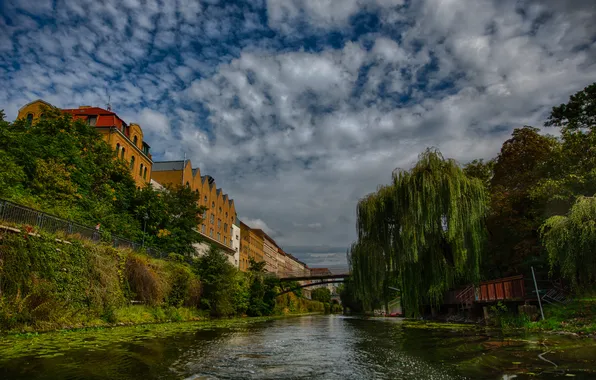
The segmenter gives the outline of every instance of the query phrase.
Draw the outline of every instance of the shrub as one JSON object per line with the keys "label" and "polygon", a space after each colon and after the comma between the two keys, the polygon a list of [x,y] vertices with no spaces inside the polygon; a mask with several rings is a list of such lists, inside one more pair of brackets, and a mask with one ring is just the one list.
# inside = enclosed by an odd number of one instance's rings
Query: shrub
{"label": "shrub", "polygon": [[131,295],[136,300],[152,305],[156,305],[162,303],[168,292],[168,288],[167,283],[163,275],[155,264],[150,262],[148,257],[139,254],[129,253],[126,262],[126,276]]}

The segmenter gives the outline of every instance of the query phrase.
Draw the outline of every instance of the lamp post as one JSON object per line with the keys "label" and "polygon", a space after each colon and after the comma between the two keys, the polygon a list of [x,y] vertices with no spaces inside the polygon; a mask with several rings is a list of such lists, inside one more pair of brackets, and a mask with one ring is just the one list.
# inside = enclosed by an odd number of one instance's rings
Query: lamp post
{"label": "lamp post", "polygon": [[147,213],[145,213],[143,217],[144,221],[143,235],[142,242],[142,247],[144,247],[145,235],[146,228],[146,224],[147,220],[149,217]]}

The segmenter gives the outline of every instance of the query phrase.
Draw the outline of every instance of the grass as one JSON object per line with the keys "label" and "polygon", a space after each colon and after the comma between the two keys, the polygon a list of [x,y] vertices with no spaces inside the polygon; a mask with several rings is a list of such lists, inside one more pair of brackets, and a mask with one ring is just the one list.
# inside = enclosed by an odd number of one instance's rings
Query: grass
{"label": "grass", "polygon": [[548,331],[560,331],[571,332],[581,334],[596,334],[596,298],[583,298],[564,305],[549,305],[544,307],[545,319],[530,324],[529,330]]}

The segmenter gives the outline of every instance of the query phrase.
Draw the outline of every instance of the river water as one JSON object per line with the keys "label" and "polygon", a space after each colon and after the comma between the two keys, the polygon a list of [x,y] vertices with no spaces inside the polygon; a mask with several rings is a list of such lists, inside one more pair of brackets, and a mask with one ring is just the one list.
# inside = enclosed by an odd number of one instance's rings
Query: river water
{"label": "river water", "polygon": [[0,379],[265,379],[460,379],[467,378],[490,379],[548,379],[559,378],[596,379],[596,340],[549,335],[504,337],[497,332],[475,328],[430,328],[426,325],[410,325],[397,318],[360,319],[341,316],[318,315],[253,322],[185,323],[115,328],[102,330],[49,333],[31,337],[16,336],[0,337]]}

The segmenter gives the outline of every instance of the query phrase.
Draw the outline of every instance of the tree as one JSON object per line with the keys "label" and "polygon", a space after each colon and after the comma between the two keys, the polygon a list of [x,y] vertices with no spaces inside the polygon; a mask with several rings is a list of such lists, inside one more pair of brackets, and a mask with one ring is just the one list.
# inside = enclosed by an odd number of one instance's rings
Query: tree
{"label": "tree", "polygon": [[596,283],[596,197],[579,197],[577,201],[573,206],[567,216],[554,216],[548,219],[541,228],[541,234],[544,245],[548,253],[551,268],[558,266],[563,277],[570,281],[574,288],[583,288]]}
{"label": "tree", "polygon": [[481,180],[487,190],[489,189],[490,185],[493,175],[495,160],[490,160],[485,162],[483,159],[475,159],[464,166],[463,170],[466,175],[472,178],[476,178]]}
{"label": "tree", "polygon": [[490,235],[490,242],[483,272],[489,278],[502,277],[521,272],[526,274],[530,264],[539,265],[546,265],[546,260],[539,261],[542,250],[539,238],[538,229],[546,217],[545,201],[536,195],[535,191],[540,182],[550,174],[552,158],[556,155],[559,145],[554,137],[540,135],[537,128],[527,126],[513,130],[511,138],[504,142],[500,152],[494,161],[493,174],[490,184],[490,215],[486,221]]}
{"label": "tree", "polygon": [[352,279],[348,278],[338,288],[338,292],[340,296],[341,302],[344,308],[344,309],[348,308],[351,312],[358,313],[362,312],[364,309],[361,301],[357,299],[355,294],[354,287]]}
{"label": "tree", "polygon": [[228,316],[234,314],[235,310],[234,303],[234,291],[236,276],[236,270],[228,261],[224,254],[214,247],[211,247],[207,254],[199,258],[194,265],[196,273],[200,276],[202,286],[201,303],[202,308],[209,310],[210,314],[217,317]]}
{"label": "tree", "polygon": [[317,288],[312,291],[311,296],[312,300],[318,301],[320,302],[327,303],[331,302],[331,294],[330,290],[326,287],[319,287],[321,288]]}
{"label": "tree", "polygon": [[410,315],[418,314],[420,305],[426,302],[437,303],[441,301],[444,293],[459,280],[477,281],[479,277],[479,264],[485,236],[484,220],[487,210],[486,192],[480,180],[466,176],[456,161],[446,159],[436,150],[426,150],[411,171],[400,170],[394,173],[392,185],[380,187],[377,192],[366,197],[358,203],[357,214],[358,243],[352,249],[350,258],[356,294],[365,303],[372,301],[371,297],[381,292],[386,304],[389,297],[387,289],[392,280],[398,282],[403,293],[402,299],[406,310]]}

